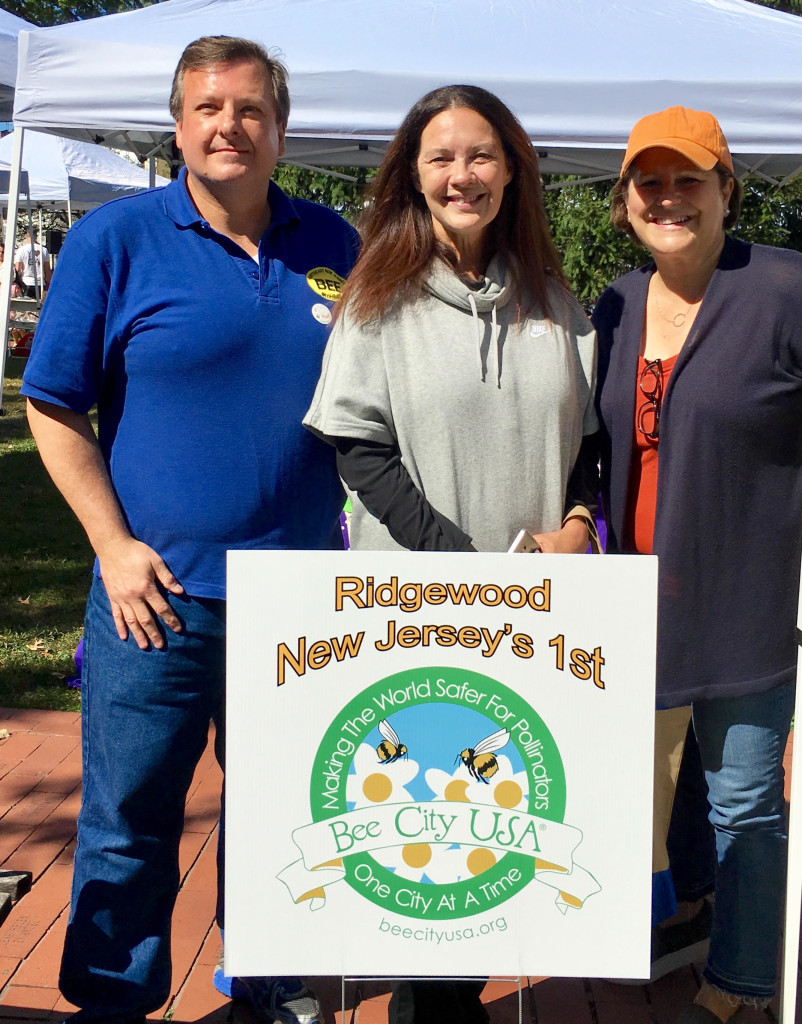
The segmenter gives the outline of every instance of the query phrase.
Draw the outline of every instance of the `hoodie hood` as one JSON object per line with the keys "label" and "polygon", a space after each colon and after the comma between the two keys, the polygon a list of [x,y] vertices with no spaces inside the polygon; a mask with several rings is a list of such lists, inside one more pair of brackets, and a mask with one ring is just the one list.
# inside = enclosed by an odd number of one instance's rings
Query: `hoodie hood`
{"label": "hoodie hood", "polygon": [[424,285],[427,290],[436,297],[458,308],[468,311],[475,309],[480,313],[489,313],[494,307],[501,308],[509,302],[512,296],[512,287],[508,280],[507,268],[499,257],[494,257],[489,264],[483,282],[476,288],[469,287],[441,258],[434,261]]}
{"label": "hoodie hood", "polygon": [[486,380],[486,368],[482,356],[482,344],[485,332],[485,324],[481,316],[490,313],[491,344],[495,357],[497,387],[501,388],[501,363],[500,328],[497,321],[497,311],[511,300],[512,288],[508,279],[506,267],[498,257],[494,257],[489,264],[483,281],[475,288],[468,286],[442,259],[436,259],[425,282],[425,288],[437,298],[457,308],[470,312],[474,323],[478,367],[482,382]]}

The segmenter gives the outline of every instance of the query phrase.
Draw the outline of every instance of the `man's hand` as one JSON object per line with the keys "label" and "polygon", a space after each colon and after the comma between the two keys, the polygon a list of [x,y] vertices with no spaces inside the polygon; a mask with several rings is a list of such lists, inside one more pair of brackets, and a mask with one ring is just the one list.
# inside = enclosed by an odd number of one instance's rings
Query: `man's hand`
{"label": "man's hand", "polygon": [[120,640],[127,640],[129,633],[143,651],[150,645],[159,649],[163,648],[165,641],[156,617],[160,618],[166,626],[175,632],[181,632],[182,624],[165,597],[160,587],[174,594],[183,594],[183,588],[159,555],[147,545],[131,537],[110,541],[98,554],[102,578],[110,600],[112,613]]}

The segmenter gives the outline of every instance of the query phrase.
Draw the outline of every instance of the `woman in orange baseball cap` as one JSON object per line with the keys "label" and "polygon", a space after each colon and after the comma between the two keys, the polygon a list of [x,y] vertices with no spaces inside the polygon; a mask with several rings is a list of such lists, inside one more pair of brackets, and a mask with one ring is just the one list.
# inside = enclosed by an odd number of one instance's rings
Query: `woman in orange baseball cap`
{"label": "woman in orange baseball cap", "polygon": [[[773,997],[783,901],[787,844],[782,761],[792,712],[797,658],[795,633],[802,540],[802,253],[745,243],[726,234],[738,219],[742,193],[724,133],[712,113],[674,107],[642,118],[633,128],[611,204],[611,220],[651,252],[652,262],[612,283],[593,313],[599,341],[600,417],[604,437],[602,467],[610,550],[659,555],[657,692],[658,708],[692,707],[693,729],[708,792],[705,809],[715,833],[714,855],[707,860],[698,821],[675,805],[676,841],[671,846],[671,866],[683,919],[655,932],[652,958],[677,967],[688,950],[697,951],[712,912],[702,898],[715,891],[709,955],[700,992],[677,1024],[712,1024],[743,1019],[743,1005],[764,1005]],[[678,793],[688,805],[689,789],[681,780]]]}

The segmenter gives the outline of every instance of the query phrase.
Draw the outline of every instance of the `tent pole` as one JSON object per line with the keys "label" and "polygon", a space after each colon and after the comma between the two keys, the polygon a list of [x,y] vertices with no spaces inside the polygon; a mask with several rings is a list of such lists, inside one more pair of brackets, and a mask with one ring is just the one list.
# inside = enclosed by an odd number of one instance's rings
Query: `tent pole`
{"label": "tent pole", "polygon": [[0,338],[0,415],[3,414],[3,385],[6,355],[8,347],[8,329],[10,309],[12,272],[14,265],[15,242],[19,205],[19,196],[22,160],[24,129],[18,127],[14,133],[13,155],[9,185],[8,206],[5,230],[6,257],[0,276],[0,323],[2,327]]}
{"label": "tent pole", "polygon": [[68,228],[72,227],[72,215],[71,198],[68,192],[67,201]]}
{"label": "tent pole", "polygon": [[150,155],[148,161],[149,183],[149,188],[154,188],[156,183],[156,168],[155,155]]}
{"label": "tent pole", "polygon": [[[37,301],[41,301],[43,293],[44,283],[44,258],[41,259],[41,264],[36,258],[36,252],[34,248],[35,280],[37,291]],[[44,244],[43,227],[43,217],[42,206],[38,205],[38,242],[40,250]],[[41,276],[38,271],[40,265],[41,266]]]}

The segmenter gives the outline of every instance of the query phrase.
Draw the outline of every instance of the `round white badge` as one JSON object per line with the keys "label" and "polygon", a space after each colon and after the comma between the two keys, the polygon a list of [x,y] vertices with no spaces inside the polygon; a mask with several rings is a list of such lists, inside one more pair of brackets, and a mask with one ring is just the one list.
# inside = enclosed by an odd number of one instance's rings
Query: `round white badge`
{"label": "round white badge", "polygon": [[313,317],[320,323],[326,325],[330,323],[332,319],[332,313],[328,306],[322,303],[315,303],[311,309]]}

